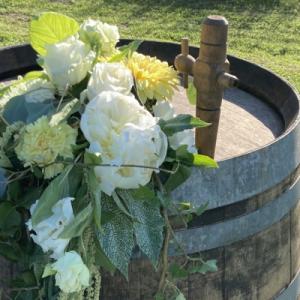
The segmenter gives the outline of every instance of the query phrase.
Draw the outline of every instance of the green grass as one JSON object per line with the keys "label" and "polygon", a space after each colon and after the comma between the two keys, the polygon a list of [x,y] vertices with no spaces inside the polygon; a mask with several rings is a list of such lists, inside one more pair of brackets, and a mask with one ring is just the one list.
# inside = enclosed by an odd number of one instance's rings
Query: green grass
{"label": "green grass", "polygon": [[226,16],[230,23],[229,48],[229,53],[255,62],[269,68],[284,77],[300,90],[300,0],[232,0],[228,1],[220,0],[139,0],[46,0],[0,0],[0,46],[5,46],[28,42],[28,28],[31,17],[45,11],[57,11],[71,16],[80,21],[88,17],[98,18],[106,22],[118,24],[122,37],[166,40],[179,42],[181,37],[186,36],[190,38],[191,44],[198,45],[200,25],[204,17],[211,14],[218,14]]}

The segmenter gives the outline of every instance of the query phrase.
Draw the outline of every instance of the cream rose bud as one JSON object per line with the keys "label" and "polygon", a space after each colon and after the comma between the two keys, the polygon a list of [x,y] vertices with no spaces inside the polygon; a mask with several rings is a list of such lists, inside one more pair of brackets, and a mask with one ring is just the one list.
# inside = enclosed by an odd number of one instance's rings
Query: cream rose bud
{"label": "cream rose bud", "polygon": [[103,62],[105,63],[100,63],[96,64],[94,68],[90,79],[87,88],[87,94],[90,101],[99,94],[104,91],[114,91],[126,95],[130,94],[133,84],[133,77],[131,71],[122,64],[120,63],[109,63]]}
{"label": "cream rose bud", "polygon": [[55,277],[56,285],[65,293],[71,293],[78,292],[85,288],[89,286],[90,275],[89,270],[83,262],[81,257],[78,253],[74,251],[69,251],[71,252],[67,252],[54,263],[52,265],[52,269],[56,272]]}
{"label": "cream rose bud", "polygon": [[[165,158],[167,149],[167,138],[156,123],[156,119],[145,109],[144,109],[132,95],[128,96],[115,92],[103,92],[90,101],[87,106],[82,116],[80,125],[85,137],[90,143],[89,151],[95,153],[101,153],[102,163],[114,165],[114,167],[95,167],[95,173],[101,187],[104,192],[109,195],[117,188],[137,188],[141,185],[146,185],[150,180],[154,169],[148,168],[143,168],[142,166],[157,168],[162,164]],[[121,167],[125,164],[138,165],[142,167]]]}
{"label": "cream rose bud", "polygon": [[[172,135],[172,136],[168,137],[169,141],[170,147],[175,150],[179,148],[179,147],[183,145],[187,145],[187,149],[190,153],[194,153],[197,152],[195,145],[195,135],[194,130],[185,130],[180,132],[179,132]],[[172,118],[176,117],[175,111],[173,106],[172,105],[169,101],[159,101],[161,102],[157,102],[153,107],[153,110],[155,117],[162,119],[166,121]]]}
{"label": "cream rose bud", "polygon": [[95,57],[95,52],[91,51],[90,47],[80,40],[74,36],[73,36],[61,42],[55,44],[47,45],[46,48],[47,52],[45,56],[43,57],[44,61],[44,68],[49,77],[54,84],[58,89],[59,93],[62,94],[67,88],[80,82],[85,78],[88,72],[91,68]]}
{"label": "cream rose bud", "polygon": [[115,47],[120,37],[119,32],[117,26],[107,24],[97,20],[87,19],[81,26],[79,32],[81,39],[94,45],[100,45],[100,55],[105,56],[109,56],[115,51]]}
{"label": "cream rose bud", "polygon": [[[66,197],[58,201],[52,208],[52,215],[38,224],[33,227],[31,219],[27,222],[27,226],[30,231],[32,230],[36,233],[32,233],[31,236],[34,242],[40,246],[45,253],[51,250],[52,254],[49,256],[52,258],[57,259],[63,255],[65,249],[69,242],[69,239],[63,239],[58,237],[64,229],[74,218],[71,202],[74,199],[70,197]],[[38,201],[37,201],[31,206],[30,210],[31,214],[34,214]]]}

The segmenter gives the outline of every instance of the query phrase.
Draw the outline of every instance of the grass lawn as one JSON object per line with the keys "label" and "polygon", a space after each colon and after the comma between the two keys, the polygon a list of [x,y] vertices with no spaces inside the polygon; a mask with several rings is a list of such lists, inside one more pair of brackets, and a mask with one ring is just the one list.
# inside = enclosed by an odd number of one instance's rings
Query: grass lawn
{"label": "grass lawn", "polygon": [[13,45],[29,41],[28,32],[29,23],[32,16],[44,11],[58,11],[73,17],[80,21],[88,17],[97,18],[109,23],[114,23],[119,26],[122,37],[166,40],[179,42],[181,37],[186,36],[190,38],[191,44],[198,45],[200,25],[204,17],[210,14],[220,14],[226,16],[230,23],[229,48],[229,53],[255,62],[271,69],[284,77],[300,90],[300,0],[294,0],[198,0],[39,0],[0,0],[0,46]]}

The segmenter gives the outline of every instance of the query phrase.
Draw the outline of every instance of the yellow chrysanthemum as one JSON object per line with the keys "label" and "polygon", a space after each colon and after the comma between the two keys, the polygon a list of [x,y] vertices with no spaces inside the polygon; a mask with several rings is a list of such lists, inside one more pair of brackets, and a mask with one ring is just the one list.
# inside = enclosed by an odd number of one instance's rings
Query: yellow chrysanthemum
{"label": "yellow chrysanthemum", "polygon": [[[47,117],[42,117],[34,123],[26,126],[20,142],[16,148],[16,153],[19,159],[24,162],[24,166],[38,165],[40,167],[46,167],[44,170],[44,174],[45,178],[51,178],[63,170],[63,164],[53,164],[59,155],[64,158],[73,158],[72,147],[76,142],[77,131],[65,123],[52,126],[49,123]],[[53,165],[48,166],[49,164]]]}
{"label": "yellow chrysanthemum", "polygon": [[132,72],[135,79],[139,97],[142,102],[145,103],[147,99],[166,100],[171,100],[175,89],[179,83],[177,72],[165,62],[163,62],[158,59],[154,57],[146,56],[135,52],[127,61],[127,66]]}

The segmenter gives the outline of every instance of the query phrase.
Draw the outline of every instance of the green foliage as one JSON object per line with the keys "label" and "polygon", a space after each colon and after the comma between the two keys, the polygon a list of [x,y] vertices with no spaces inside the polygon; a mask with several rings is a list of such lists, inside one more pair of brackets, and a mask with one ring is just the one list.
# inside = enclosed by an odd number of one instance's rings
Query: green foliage
{"label": "green foliage", "polygon": [[179,115],[166,121],[161,119],[160,118],[159,124],[164,133],[169,136],[173,135],[175,133],[188,129],[198,128],[205,127],[209,126],[210,124],[203,121],[198,118],[194,117],[190,115],[182,114]]}
{"label": "green foliage", "polygon": [[22,95],[11,98],[9,102],[4,106],[3,116],[7,123],[12,124],[19,121],[26,123],[26,124],[34,122],[42,116],[48,116],[52,114],[55,110],[53,103],[53,99],[48,99],[41,103],[28,102],[26,99],[26,95],[30,96],[28,95],[31,93],[27,93]]}
{"label": "green foliage", "polygon": [[49,13],[44,13],[38,18],[32,21],[30,27],[30,38],[32,47],[41,55],[46,55],[46,45],[53,44],[57,43],[74,34],[78,31],[79,27],[78,23],[73,19],[64,15],[57,13],[51,12],[47,12]]}
{"label": "green foliage", "polygon": [[19,213],[17,212],[15,207],[11,202],[7,201],[2,201],[4,202],[0,202],[0,233],[4,235],[7,231],[11,231],[12,229],[17,228],[21,221],[21,217]]}
{"label": "green foliage", "polygon": [[188,82],[189,82],[188,87],[186,90],[186,94],[190,104],[192,105],[196,105],[197,90],[196,89],[193,83],[193,78],[189,77]]}
{"label": "green foliage", "polygon": [[134,52],[138,50],[139,47],[142,43],[142,41],[136,40],[124,46],[118,48],[119,51],[121,51],[111,57],[109,60],[109,62],[118,62],[124,60],[124,58],[128,58],[131,57]]}
{"label": "green foliage", "polygon": [[198,273],[205,274],[209,272],[215,272],[218,270],[217,265],[217,261],[213,259],[214,260],[209,260],[205,262],[203,262],[196,264],[189,269],[189,273],[194,274],[194,273]]}
{"label": "green foliage", "polygon": [[191,173],[191,168],[182,164],[180,164],[174,168],[177,171],[173,174],[171,174],[164,184],[165,189],[169,192],[173,191],[176,188],[183,183],[190,177]]}
{"label": "green foliage", "polygon": [[51,116],[50,124],[52,125],[56,125],[67,120],[71,115],[77,112],[80,108],[80,103],[78,99],[74,99],[70,101],[69,101],[63,105],[61,109],[56,113]]}

